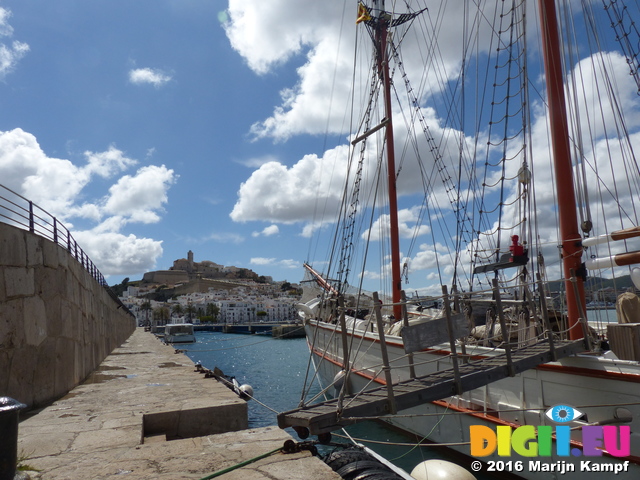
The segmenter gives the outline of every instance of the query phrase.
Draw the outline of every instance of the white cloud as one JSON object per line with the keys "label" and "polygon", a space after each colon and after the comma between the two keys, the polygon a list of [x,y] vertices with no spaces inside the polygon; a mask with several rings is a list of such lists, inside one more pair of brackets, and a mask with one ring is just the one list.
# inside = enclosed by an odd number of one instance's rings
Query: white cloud
{"label": "white cloud", "polygon": [[258,257],[254,257],[250,259],[250,265],[269,266],[276,266],[288,269],[300,269],[300,262],[295,260],[290,259],[278,260],[275,258]]}
{"label": "white cloud", "polygon": [[157,260],[162,254],[162,241],[145,238],[139,238],[132,234],[126,235],[115,232],[102,232],[98,229],[95,230],[73,232],[73,236],[79,244],[89,255],[92,260],[105,275],[132,275],[147,271],[152,270]]}
{"label": "white cloud", "polygon": [[284,259],[286,260],[281,260],[279,263],[281,267],[291,269],[299,269],[301,265],[299,261],[298,260],[288,259]]}
{"label": "white cloud", "polygon": [[274,258],[256,257],[254,257],[250,259],[250,264],[255,265],[273,265],[276,261],[276,259]]}
{"label": "white cloud", "polygon": [[129,80],[131,83],[139,85],[144,84],[150,84],[157,88],[162,86],[171,81],[172,77],[166,74],[162,71],[158,69],[146,68],[140,68],[136,69],[129,70]]}
{"label": "white cloud", "polygon": [[113,146],[110,146],[108,150],[104,152],[95,152],[85,151],[84,154],[87,159],[88,164],[86,168],[89,173],[95,173],[104,178],[108,178],[118,172],[126,170],[127,168],[136,164],[136,160],[125,157],[122,151],[119,150]]}
{"label": "white cloud", "polygon": [[337,7],[341,12],[343,2],[338,0],[327,0],[323,2],[302,2],[295,0],[272,0],[268,2],[253,0],[229,0],[228,19],[224,26],[232,45],[245,59],[250,67],[258,73],[265,74],[272,66],[281,64],[292,56],[300,52],[305,45],[311,45],[318,42],[327,31],[335,27],[336,20],[331,18]]}
{"label": "white cloud", "polygon": [[324,157],[320,158],[315,155],[306,155],[291,168],[277,162],[270,162],[263,165],[252,173],[248,180],[241,185],[238,193],[239,197],[230,215],[233,220],[242,222],[256,220],[287,223],[311,221],[310,215],[317,205],[319,195],[323,195],[328,211],[335,211],[340,202],[342,186],[340,182],[332,182],[331,173],[333,169],[343,171],[347,171],[347,159],[348,151],[346,147],[338,147],[325,153]]}
{"label": "white cloud", "polygon": [[[350,97],[361,98],[370,81],[370,60],[371,43],[364,24],[356,25],[356,3],[350,6],[341,0],[315,2],[292,0],[275,0],[271,2],[256,0],[229,0],[229,19],[224,28],[232,46],[256,73],[263,74],[274,71],[287,62],[297,62],[298,82],[282,89],[280,105],[275,106],[272,115],[254,124],[251,131],[255,137],[270,137],[281,140],[303,133],[317,134],[340,133],[349,114]],[[428,51],[430,42],[412,33],[403,39],[405,58],[423,58],[438,64],[429,67],[440,74],[428,77],[428,82],[415,92],[419,101],[441,90],[448,79],[457,77],[460,70],[459,43],[465,23],[458,20],[463,17],[464,2],[449,2],[444,9],[439,0],[426,0],[425,5],[432,8],[425,12],[423,21],[446,26],[438,29],[441,39],[438,56]],[[487,22],[480,22],[477,48],[479,52],[492,44],[483,37],[491,33]],[[412,78],[416,78],[426,66],[405,62],[404,67]],[[358,73],[353,75],[353,53],[357,35],[360,56]],[[430,11],[438,12],[437,16],[430,18]],[[403,38],[402,29],[397,38]],[[330,94],[331,103],[326,101]]]}
{"label": "white cloud", "polygon": [[278,158],[273,155],[268,155],[260,157],[254,157],[244,160],[240,160],[236,162],[247,167],[253,168],[257,168],[267,163],[272,162],[279,162]]}
{"label": "white cloud", "polygon": [[117,183],[109,188],[109,197],[105,204],[104,209],[107,214],[126,216],[133,222],[154,223],[160,220],[158,212],[167,201],[167,191],[169,187],[175,180],[174,171],[163,166],[147,166],[139,169],[134,176],[127,175],[120,178]]}
{"label": "white cloud", "polygon": [[0,132],[0,172],[2,172],[2,183],[9,188],[24,195],[54,215],[64,218],[73,207],[75,199],[91,178],[91,173],[96,169],[94,165],[88,165],[84,167],[78,167],[68,160],[48,157],[41,149],[35,137],[29,133],[18,128],[7,132]]}
{"label": "white cloud", "polygon": [[271,225],[258,232],[253,232],[252,235],[254,237],[264,236],[266,237],[276,235],[279,233],[279,227],[276,225]]}
{"label": "white cloud", "polygon": [[[3,185],[30,200],[63,222],[104,275],[139,273],[152,269],[162,250],[160,241],[123,234],[121,230],[128,224],[134,222],[150,223],[159,221],[163,206],[168,200],[167,191],[177,178],[173,171],[163,166],[148,166],[140,168],[134,175],[124,175],[114,182],[105,196],[88,197],[86,188],[96,177],[111,179],[137,164],[136,160],[128,157],[113,145],[103,152],[84,151],[84,164],[76,165],[71,160],[48,157],[38,143],[34,135],[19,128],[0,133],[0,177]],[[83,230],[73,228],[73,222],[80,219],[95,223],[93,227]]]}
{"label": "white cloud", "polygon": [[[416,207],[411,209],[402,209],[398,211],[399,234],[401,238],[412,238],[430,233],[430,228],[426,225],[420,225],[419,222],[421,220],[418,215],[419,209]],[[382,238],[387,238],[390,227],[390,217],[387,213],[379,217],[372,225],[370,229],[365,231],[362,235],[363,238],[369,238],[376,241]]]}
{"label": "white cloud", "polygon": [[8,20],[11,16],[11,11],[0,6],[0,36],[11,36],[13,33],[13,26],[9,25]]}
{"label": "white cloud", "polygon": [[[24,57],[30,48],[26,43],[14,40],[10,45],[4,43],[0,43],[0,79],[4,78],[9,73],[13,71],[18,61]],[[11,37],[13,34],[13,27],[7,22],[11,15],[11,11],[7,9],[0,7],[0,36]]]}

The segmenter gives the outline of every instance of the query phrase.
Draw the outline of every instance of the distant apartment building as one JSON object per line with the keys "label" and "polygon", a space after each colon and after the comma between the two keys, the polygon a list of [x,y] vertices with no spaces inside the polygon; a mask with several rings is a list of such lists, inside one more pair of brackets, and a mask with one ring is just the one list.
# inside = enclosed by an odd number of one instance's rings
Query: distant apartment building
{"label": "distant apartment building", "polygon": [[263,309],[263,304],[261,303],[246,302],[237,300],[223,300],[216,302],[216,303],[220,309],[218,317],[221,323],[237,324],[250,323],[258,322],[257,312]]}
{"label": "distant apartment building", "polygon": [[265,321],[272,322],[286,322],[295,321],[297,318],[297,310],[293,302],[289,301],[269,301],[266,305],[264,311],[267,313]]}

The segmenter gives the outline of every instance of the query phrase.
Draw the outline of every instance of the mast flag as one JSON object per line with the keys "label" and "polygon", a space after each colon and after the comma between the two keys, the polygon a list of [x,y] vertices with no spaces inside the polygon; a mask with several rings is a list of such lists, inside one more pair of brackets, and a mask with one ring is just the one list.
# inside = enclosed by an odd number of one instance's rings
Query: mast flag
{"label": "mast flag", "polygon": [[358,24],[362,22],[366,22],[371,20],[372,18],[369,11],[368,7],[361,2],[359,2],[358,6],[358,10],[356,24]]}

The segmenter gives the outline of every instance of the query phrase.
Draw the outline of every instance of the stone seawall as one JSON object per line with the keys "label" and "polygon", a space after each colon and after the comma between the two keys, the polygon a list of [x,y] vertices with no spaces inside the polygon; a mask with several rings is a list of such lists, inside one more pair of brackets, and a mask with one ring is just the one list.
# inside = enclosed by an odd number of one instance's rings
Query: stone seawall
{"label": "stone seawall", "polygon": [[33,408],[47,404],[65,394],[85,379],[113,350],[124,342],[135,330],[135,319],[120,308],[107,292],[66,249],[44,238],[5,224],[0,224],[0,396],[9,396]]}

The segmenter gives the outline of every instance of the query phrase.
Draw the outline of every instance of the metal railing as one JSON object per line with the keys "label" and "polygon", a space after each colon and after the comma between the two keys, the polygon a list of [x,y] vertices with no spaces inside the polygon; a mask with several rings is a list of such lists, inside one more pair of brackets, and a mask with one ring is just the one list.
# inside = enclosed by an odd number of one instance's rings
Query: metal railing
{"label": "metal railing", "polygon": [[20,228],[47,239],[67,250],[71,256],[79,262],[84,268],[107,292],[125,311],[132,315],[109,286],[101,272],[73,237],[69,230],[53,215],[19,194],[0,184],[0,222]]}

